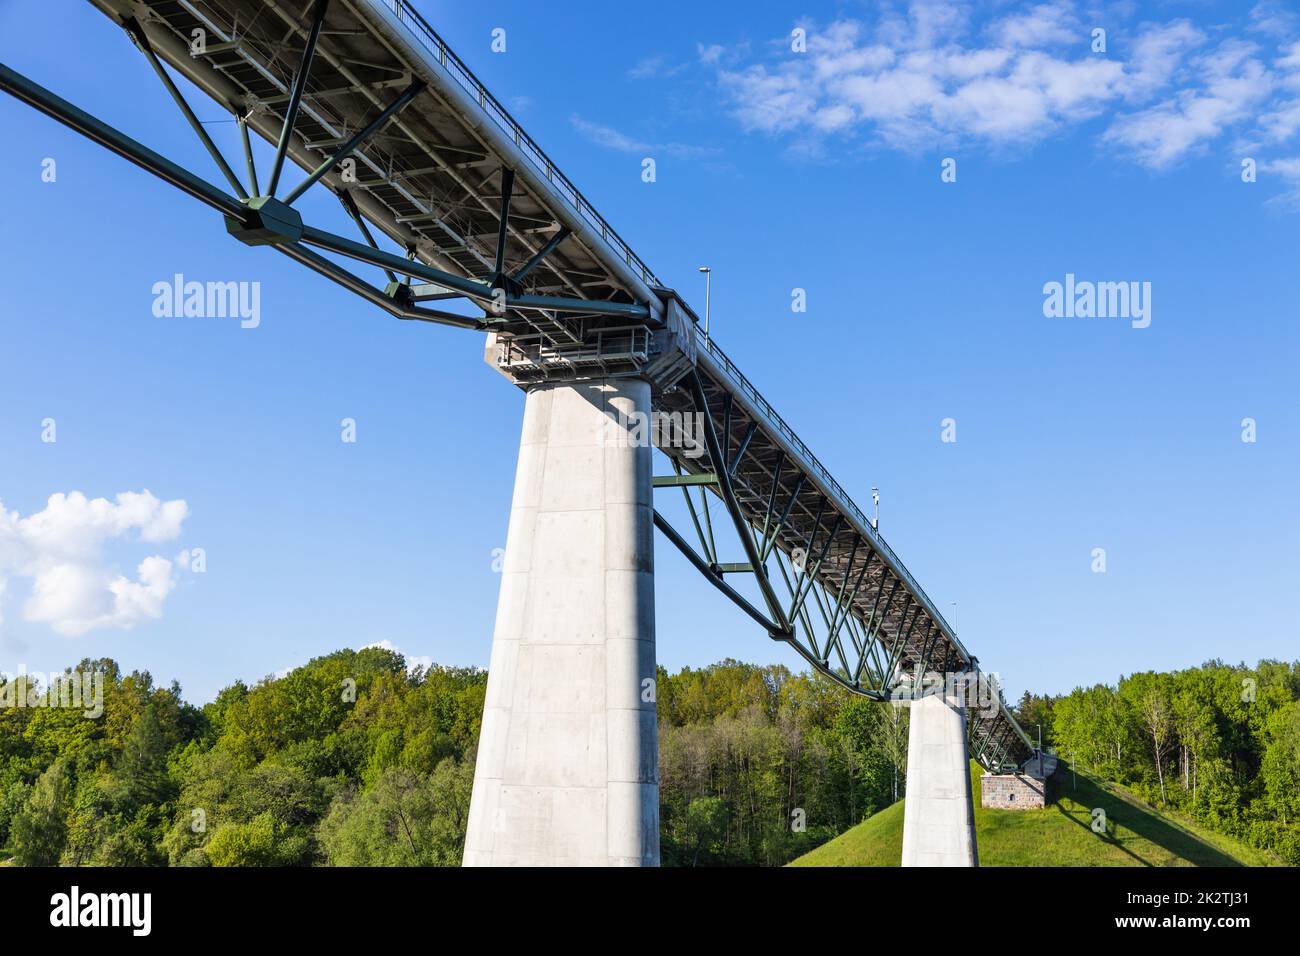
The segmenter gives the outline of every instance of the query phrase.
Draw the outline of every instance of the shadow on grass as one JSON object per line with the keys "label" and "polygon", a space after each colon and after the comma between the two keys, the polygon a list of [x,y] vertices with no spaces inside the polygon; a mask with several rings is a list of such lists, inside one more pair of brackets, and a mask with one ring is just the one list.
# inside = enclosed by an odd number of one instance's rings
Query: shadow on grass
{"label": "shadow on grass", "polygon": [[1159,816],[1149,808],[1130,802],[1121,796],[1105,789],[1094,780],[1079,774],[1076,789],[1067,783],[1062,788],[1060,795],[1084,806],[1083,820],[1059,801],[1054,805],[1067,819],[1091,831],[1091,809],[1104,809],[1108,825],[1108,832],[1097,837],[1146,866],[1159,865],[1135,853],[1110,832],[1110,826],[1122,827],[1196,866],[1225,867],[1240,867],[1244,864],[1194,834]]}

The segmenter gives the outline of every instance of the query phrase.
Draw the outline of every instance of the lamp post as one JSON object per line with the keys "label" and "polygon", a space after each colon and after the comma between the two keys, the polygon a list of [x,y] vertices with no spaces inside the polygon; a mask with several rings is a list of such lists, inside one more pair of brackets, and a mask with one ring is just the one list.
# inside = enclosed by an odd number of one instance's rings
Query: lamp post
{"label": "lamp post", "polygon": [[879,530],[879,506],[880,498],[878,488],[874,485],[871,490],[874,508],[874,516],[872,524],[873,530]]}
{"label": "lamp post", "polygon": [[706,275],[706,314],[705,319],[704,334],[706,341],[709,339],[710,317],[711,279],[711,268],[706,266],[702,266],[697,270]]}

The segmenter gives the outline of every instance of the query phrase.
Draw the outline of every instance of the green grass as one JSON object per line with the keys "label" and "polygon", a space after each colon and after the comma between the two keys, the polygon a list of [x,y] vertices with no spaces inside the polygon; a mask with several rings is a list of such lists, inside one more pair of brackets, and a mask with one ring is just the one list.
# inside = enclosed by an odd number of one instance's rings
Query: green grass
{"label": "green grass", "polygon": [[[981,808],[979,802],[981,768],[972,762],[972,788],[979,859],[981,866],[1239,866],[1280,865],[1273,855],[1154,810],[1127,791],[1081,772],[1074,788],[1067,776],[1057,802],[1038,810],[1002,810]],[[834,839],[792,862],[791,866],[896,866],[900,864],[905,801],[899,801]],[[1105,836],[1091,831],[1092,809],[1098,807],[1105,810],[1108,826]]]}

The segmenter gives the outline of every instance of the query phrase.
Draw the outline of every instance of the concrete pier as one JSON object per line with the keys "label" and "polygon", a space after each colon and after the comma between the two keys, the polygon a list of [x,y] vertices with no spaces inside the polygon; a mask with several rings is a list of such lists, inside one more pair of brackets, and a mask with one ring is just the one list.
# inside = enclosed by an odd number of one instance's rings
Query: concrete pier
{"label": "concrete pier", "polygon": [[957,695],[937,690],[911,702],[902,858],[902,866],[978,866],[978,859],[974,826],[965,712]]}
{"label": "concrete pier", "polygon": [[538,385],[528,391],[502,575],[464,858],[465,865],[659,865],[651,453],[648,441],[634,446],[626,426],[633,414],[650,412],[650,385],[642,380],[617,378],[591,382]]}

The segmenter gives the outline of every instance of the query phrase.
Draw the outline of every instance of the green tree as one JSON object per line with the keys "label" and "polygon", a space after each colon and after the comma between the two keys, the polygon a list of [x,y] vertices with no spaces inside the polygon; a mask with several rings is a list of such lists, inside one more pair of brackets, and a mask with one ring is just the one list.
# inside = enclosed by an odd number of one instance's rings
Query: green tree
{"label": "green tree", "polygon": [[272,866],[279,861],[276,848],[276,825],[270,811],[259,814],[247,822],[230,822],[223,824],[216,829],[204,849],[205,854],[212,865],[218,867]]}
{"label": "green tree", "polygon": [[689,853],[689,865],[697,866],[704,862],[719,860],[722,854],[723,841],[727,828],[727,807],[721,798],[708,796],[695,798],[687,807],[685,817],[685,844]]}
{"label": "green tree", "polygon": [[1268,743],[1261,769],[1268,806],[1283,825],[1300,822],[1300,701],[1294,701],[1287,706],[1279,708],[1273,713],[1267,727]]}
{"label": "green tree", "polygon": [[1121,693],[1125,693],[1132,703],[1133,710],[1148,744],[1158,780],[1162,803],[1167,802],[1165,783],[1165,770],[1166,760],[1173,746],[1174,726],[1168,675],[1150,672],[1133,675],[1121,685]]}
{"label": "green tree", "polygon": [[25,866],[52,866],[58,863],[65,844],[67,833],[66,821],[67,805],[72,786],[68,761],[58,760],[42,773],[32,790],[27,802],[14,821],[12,828],[13,849],[16,863]]}
{"label": "green tree", "polygon": [[474,767],[447,758],[425,779],[404,768],[394,767],[382,773],[372,786],[362,792],[351,791],[336,797],[319,831],[327,862],[337,866],[458,866],[461,862]]}

